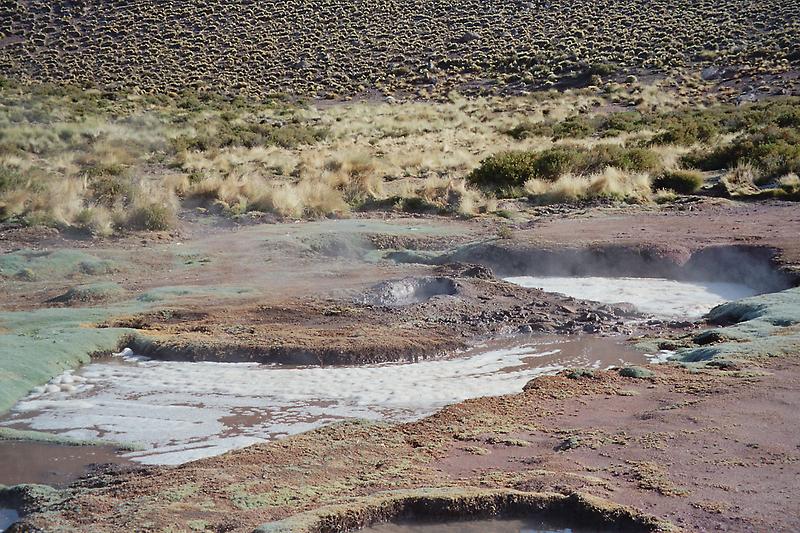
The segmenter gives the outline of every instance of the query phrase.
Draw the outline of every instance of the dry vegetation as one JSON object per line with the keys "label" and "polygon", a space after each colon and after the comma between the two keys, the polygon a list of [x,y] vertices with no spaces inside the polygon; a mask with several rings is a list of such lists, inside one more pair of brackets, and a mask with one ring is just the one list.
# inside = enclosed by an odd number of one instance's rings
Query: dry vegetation
{"label": "dry vegetation", "polygon": [[723,174],[717,194],[797,198],[800,155],[797,133],[800,104],[793,98],[739,106],[688,107],[677,97],[666,98],[658,88],[636,84],[616,85],[609,89],[538,93],[527,97],[469,99],[453,94],[447,102],[368,103],[315,107],[288,103],[279,99],[257,102],[191,93],[173,97],[3,82],[0,95],[0,221],[78,229],[102,236],[125,230],[162,230],[171,227],[183,209],[198,209],[231,217],[269,216],[288,218],[344,216],[355,210],[392,210],[472,216],[488,213],[507,216],[497,205],[504,198],[527,198],[533,203],[589,201],[663,202],[698,191],[706,176]]}
{"label": "dry vegetation", "polygon": [[567,0],[513,2],[496,0],[343,2],[336,0],[261,2],[243,1],[171,2],[110,0],[95,2],[7,1],[0,8],[0,72],[19,80],[61,82],[177,93],[187,88],[261,97],[274,93],[334,98],[379,94],[445,96],[455,89],[462,94],[519,94],[530,89],[585,85],[683,69],[708,69],[703,77],[725,82],[723,89],[735,97],[746,91],[758,92],[766,82],[766,91],[775,94],[795,82],[790,78],[776,81],[772,76],[798,67],[799,4],[782,0],[752,1],[673,0],[604,2]]}

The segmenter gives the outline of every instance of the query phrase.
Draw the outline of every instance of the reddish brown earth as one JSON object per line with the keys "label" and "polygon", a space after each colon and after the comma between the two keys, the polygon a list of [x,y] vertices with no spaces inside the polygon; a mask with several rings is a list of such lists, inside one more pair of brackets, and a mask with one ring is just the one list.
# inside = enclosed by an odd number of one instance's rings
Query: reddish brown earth
{"label": "reddish brown earth", "polygon": [[[606,371],[593,378],[546,377],[535,380],[521,394],[463,402],[417,423],[393,426],[358,423],[341,424],[174,468],[109,469],[75,484],[64,500],[28,515],[24,527],[72,531],[175,530],[250,531],[258,524],[382,490],[438,486],[507,487],[530,491],[583,492],[632,506],[691,531],[792,531],[800,528],[800,500],[796,496],[800,443],[795,432],[800,412],[800,364],[792,357],[756,361],[743,370],[694,372],[674,366],[653,367],[657,378],[637,380]],[[151,240],[144,243],[132,237],[109,243],[90,243],[95,251],[125,250],[136,268],[101,278],[118,282],[133,294],[162,285],[248,284],[259,289],[237,298],[189,298],[137,314],[110,316],[106,325],[132,325],[163,348],[183,348],[188,359],[248,348],[256,354],[271,353],[265,346],[294,347],[316,356],[344,350],[370,360],[420,347],[420,354],[449,349],[467,338],[511,332],[541,311],[552,329],[587,311],[586,305],[465,273],[469,266],[445,267],[364,262],[276,240],[274,233],[294,230],[278,227],[208,228],[187,224],[178,235],[164,237],[164,246],[191,247],[212,260],[204,267],[185,270]],[[713,244],[753,244],[778,250],[778,262],[790,270],[800,263],[800,211],[795,204],[703,200],[660,208],[598,206],[581,209],[526,208],[511,239],[501,243],[510,248],[621,244],[690,252]],[[378,281],[420,275],[448,276],[460,284],[465,296],[459,304],[441,297],[402,309],[347,303]],[[422,218],[415,223],[448,229],[447,235],[401,238],[370,231],[370,241],[379,248],[435,249],[493,237],[498,223],[490,220],[456,221]],[[25,288],[3,283],[2,292],[14,308],[38,307],[25,298]],[[36,286],[37,303],[75,282],[71,280]],[[6,250],[26,243],[24,231],[4,235]],[[61,236],[52,236],[48,247],[75,246]],[[148,265],[146,279],[135,269]]]}
{"label": "reddish brown earth", "polygon": [[394,426],[342,424],[295,436],[271,445],[260,445],[172,469],[149,469],[131,473],[108,474],[86,481],[83,486],[105,486],[71,497],[56,514],[29,516],[29,523],[49,530],[60,524],[79,531],[116,531],[133,527],[156,531],[171,526],[181,528],[191,520],[204,520],[216,530],[248,531],[258,524],[300,511],[382,490],[426,486],[510,487],[528,491],[583,492],[637,507],[691,531],[790,531],[800,527],[800,505],[794,489],[800,466],[796,427],[800,405],[800,365],[793,359],[763,361],[746,373],[692,373],[676,367],[657,367],[654,379],[622,378],[612,371],[576,380],[561,376],[537,378],[521,394],[467,401],[417,423]]}

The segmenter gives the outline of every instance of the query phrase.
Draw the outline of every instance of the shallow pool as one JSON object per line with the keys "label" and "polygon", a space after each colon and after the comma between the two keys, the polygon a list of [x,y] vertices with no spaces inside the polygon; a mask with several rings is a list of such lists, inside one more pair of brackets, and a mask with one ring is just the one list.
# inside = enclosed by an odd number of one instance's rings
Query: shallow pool
{"label": "shallow pool", "polygon": [[506,278],[506,281],[530,288],[539,288],[549,292],[559,293],[576,298],[610,304],[617,303],[631,303],[641,312],[664,318],[699,318],[719,304],[755,295],[757,291],[743,284],[723,282],[691,282],[654,278],[568,277],[547,277],[522,276]]}
{"label": "shallow pool", "polygon": [[457,521],[434,523],[387,523],[360,530],[359,533],[606,533],[608,529],[566,527],[556,522],[545,521],[536,519],[527,520],[513,519],[494,519],[490,520]]}
{"label": "shallow pool", "polygon": [[470,398],[519,392],[532,377],[576,366],[597,368],[648,361],[644,355],[622,344],[622,339],[581,336],[571,338],[554,336],[533,339],[521,345],[518,340],[500,341],[480,346],[454,357],[409,364],[388,364],[353,367],[283,367],[244,363],[198,363],[157,361],[134,357],[118,357],[91,364],[74,373],[68,373],[17,403],[11,413],[0,422],[4,426],[45,431],[80,439],[104,439],[144,445],[144,451],[125,453],[125,458],[148,464],[178,464],[351,418],[398,422],[419,419],[443,407]]}
{"label": "shallow pool", "polygon": [[19,516],[16,510],[7,508],[0,507],[0,532],[4,531],[10,526],[19,520]]}

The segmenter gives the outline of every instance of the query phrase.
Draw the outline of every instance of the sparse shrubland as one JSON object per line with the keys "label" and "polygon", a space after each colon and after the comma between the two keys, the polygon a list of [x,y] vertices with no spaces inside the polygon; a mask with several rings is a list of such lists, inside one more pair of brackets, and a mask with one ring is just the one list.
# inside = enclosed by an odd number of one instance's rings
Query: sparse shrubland
{"label": "sparse shrubland", "polygon": [[[795,2],[728,0],[724,2],[656,1],[635,4],[581,0],[556,0],[549,2],[409,2],[397,1],[357,3],[323,0],[313,2],[232,2],[217,0],[186,3],[147,1],[87,9],[40,0],[8,3],[3,12],[2,35],[10,44],[0,46],[0,71],[21,80],[113,86],[178,94],[186,88],[268,98],[280,91],[311,97],[335,99],[372,92],[442,98],[454,90],[472,95],[515,94],[548,87],[603,86],[612,81],[635,80],[638,74],[733,67],[724,75],[728,79],[779,73],[800,61],[797,51],[799,11]],[[588,134],[582,119],[564,123],[563,138]],[[201,99],[191,94],[180,99],[181,109],[193,108]],[[791,86],[791,79],[771,80],[772,90],[780,94],[780,80]],[[349,29],[357,29],[357,41]]]}
{"label": "sparse shrubland", "polygon": [[[0,222],[75,228],[101,236],[127,231],[160,231],[172,228],[184,209],[204,208],[213,214],[236,217],[249,213],[268,213],[280,218],[346,216],[353,211],[373,209],[475,216],[498,210],[498,198],[531,198],[534,203],[604,199],[611,201],[642,202],[652,198],[652,190],[695,193],[703,177],[694,168],[731,169],[722,181],[732,197],[746,190],[759,195],[766,186],[774,197],[793,199],[797,194],[790,174],[798,172],[798,99],[786,99],[736,107],[725,105],[696,110],[678,97],[666,98],[650,86],[619,86],[611,92],[584,91],[548,92],[517,98],[468,99],[453,94],[447,103],[360,103],[318,108],[273,99],[262,102],[191,93],[171,97],[108,92],[44,85],[26,86],[5,82],[0,90],[0,104],[6,112],[0,115]],[[609,113],[602,110],[612,101],[626,109]],[[757,127],[767,120],[775,126]]]}

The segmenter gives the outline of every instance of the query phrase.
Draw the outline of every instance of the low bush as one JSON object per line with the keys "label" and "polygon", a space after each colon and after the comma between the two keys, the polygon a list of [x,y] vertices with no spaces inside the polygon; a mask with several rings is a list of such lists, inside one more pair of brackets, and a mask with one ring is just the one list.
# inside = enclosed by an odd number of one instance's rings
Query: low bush
{"label": "low bush", "polygon": [[467,178],[470,183],[484,187],[499,187],[519,185],[534,177],[534,165],[537,157],[535,153],[522,151],[505,152],[488,157],[481,162],[479,167],[473,170]]}
{"label": "low bush", "polygon": [[698,191],[705,181],[701,172],[694,170],[677,169],[665,171],[656,177],[653,181],[652,186],[656,189],[667,189],[682,194],[692,194]]}
{"label": "low bush", "polygon": [[175,214],[173,209],[167,204],[153,202],[155,203],[146,203],[134,207],[127,219],[124,225],[131,229],[153,231],[162,231],[167,230],[172,227],[175,221]]}
{"label": "low bush", "polygon": [[579,173],[593,173],[601,171],[606,167],[614,167],[623,171],[636,172],[653,172],[661,166],[661,160],[658,154],[646,148],[638,147],[627,147],[611,144],[601,144],[585,152],[573,169]]}
{"label": "low bush", "polygon": [[649,142],[650,145],[669,145],[690,146],[699,142],[704,143],[708,142],[715,138],[719,133],[719,129],[715,124],[708,120],[700,120],[685,118],[684,119],[668,123],[664,131],[654,136]]}
{"label": "low bush", "polygon": [[800,172],[800,130],[793,128],[784,128],[776,126],[768,126],[737,138],[731,143],[712,150],[703,150],[690,153],[683,159],[686,164],[705,170],[716,170],[729,169],[741,164],[751,164],[760,171],[762,177],[766,180],[787,174]]}
{"label": "low bush", "polygon": [[606,167],[613,167],[626,172],[653,172],[661,166],[660,156],[649,149],[638,147],[627,147],[610,144],[602,144],[589,149],[571,146],[559,146],[540,152],[506,152],[492,156],[484,160],[468,177],[468,181],[479,186],[500,189],[522,185],[532,179],[553,181],[566,174],[585,175],[602,172]]}

